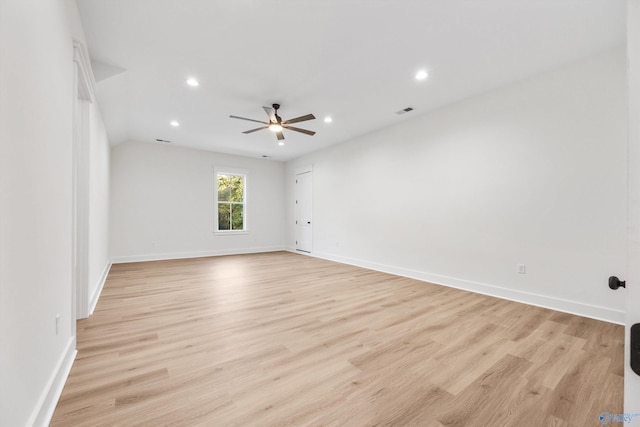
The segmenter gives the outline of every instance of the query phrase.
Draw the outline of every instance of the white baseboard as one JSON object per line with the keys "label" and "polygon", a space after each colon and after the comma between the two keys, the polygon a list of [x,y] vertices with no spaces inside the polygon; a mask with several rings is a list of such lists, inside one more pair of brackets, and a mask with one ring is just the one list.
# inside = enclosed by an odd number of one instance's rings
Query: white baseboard
{"label": "white baseboard", "polygon": [[259,247],[232,249],[218,250],[196,251],[170,253],[150,254],[144,254],[128,256],[117,256],[112,258],[112,263],[116,264],[123,263],[153,261],[206,257],[217,256],[259,253],[282,251],[286,250],[284,246],[271,246],[269,247]]}
{"label": "white baseboard", "polygon": [[90,298],[89,303],[89,309],[88,314],[89,316],[93,314],[99,298],[103,289],[110,270],[112,265],[112,261],[108,261],[93,294]]}
{"label": "white baseboard", "polygon": [[[431,273],[383,264],[325,253],[314,252],[307,255],[332,261],[356,266],[418,280],[486,295],[545,308],[623,325],[625,324],[626,312],[572,301],[543,295],[509,289],[493,285],[449,277]],[[287,247],[288,251],[302,254],[299,252]]]}
{"label": "white baseboard", "polygon": [[27,425],[29,426],[44,427],[48,426],[50,422],[70,371],[77,353],[75,337],[72,337],[67,344],[66,348],[62,355],[45,388]]}

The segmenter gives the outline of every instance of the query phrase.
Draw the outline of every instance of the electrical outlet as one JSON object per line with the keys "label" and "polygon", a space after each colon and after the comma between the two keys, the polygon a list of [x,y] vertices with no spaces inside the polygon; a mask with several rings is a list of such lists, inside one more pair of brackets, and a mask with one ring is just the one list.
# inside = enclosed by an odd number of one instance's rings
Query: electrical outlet
{"label": "electrical outlet", "polygon": [[524,264],[518,264],[517,267],[517,273],[522,274],[526,274],[526,265]]}
{"label": "electrical outlet", "polygon": [[57,336],[59,333],[59,326],[60,314],[57,314],[55,318],[55,330]]}

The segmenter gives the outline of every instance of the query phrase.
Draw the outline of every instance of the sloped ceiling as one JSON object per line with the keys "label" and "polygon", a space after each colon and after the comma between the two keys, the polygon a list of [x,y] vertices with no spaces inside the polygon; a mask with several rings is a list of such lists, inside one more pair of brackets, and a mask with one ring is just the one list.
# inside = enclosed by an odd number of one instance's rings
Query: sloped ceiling
{"label": "sloped ceiling", "polygon": [[[285,0],[78,0],[97,83],[97,98],[112,145],[129,140],[153,142],[157,139],[170,140],[172,145],[257,157],[265,155],[276,160],[287,160],[372,131],[623,44],[625,37],[625,0]],[[318,119],[298,125],[318,132],[314,137],[285,131],[285,146],[278,146],[275,135],[265,129],[245,136],[241,132],[256,127],[254,123],[229,118],[230,114],[262,120],[267,119],[261,107],[280,102],[283,120],[312,112]],[[428,80],[418,81],[413,77],[420,68],[429,72]],[[201,85],[195,89],[184,84],[187,78],[196,77]],[[397,111],[410,106],[415,111],[397,116]],[[332,116],[333,123],[323,123],[324,116]],[[176,128],[169,125],[173,119],[181,124]]]}

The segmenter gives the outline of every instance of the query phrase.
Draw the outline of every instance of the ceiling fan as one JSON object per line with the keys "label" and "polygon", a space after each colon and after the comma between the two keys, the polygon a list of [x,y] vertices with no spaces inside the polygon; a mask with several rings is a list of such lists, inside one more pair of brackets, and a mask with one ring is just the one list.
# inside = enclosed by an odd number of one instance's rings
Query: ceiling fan
{"label": "ceiling fan", "polygon": [[244,120],[261,123],[265,126],[263,126],[243,132],[245,135],[262,129],[269,129],[275,133],[278,140],[285,140],[284,136],[282,132],[283,129],[291,130],[313,136],[316,132],[291,126],[291,124],[315,119],[314,115],[310,114],[283,121],[277,113],[280,106],[279,104],[272,104],[272,107],[263,107],[269,118],[269,122],[257,120],[231,115],[229,116],[232,118]]}

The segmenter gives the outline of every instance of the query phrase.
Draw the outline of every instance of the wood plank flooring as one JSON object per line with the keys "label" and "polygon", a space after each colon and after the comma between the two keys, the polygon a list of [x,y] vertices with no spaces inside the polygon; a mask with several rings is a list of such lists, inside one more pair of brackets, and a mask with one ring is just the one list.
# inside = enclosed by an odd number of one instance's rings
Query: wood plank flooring
{"label": "wood plank flooring", "polygon": [[622,413],[624,328],[620,326],[286,252],[273,253],[113,265],[94,315],[78,323],[78,355],[53,418],[51,426],[436,426],[598,426],[600,412]]}

